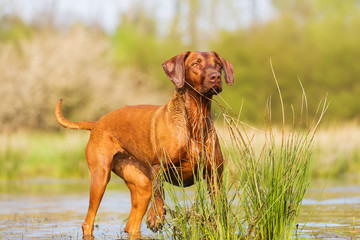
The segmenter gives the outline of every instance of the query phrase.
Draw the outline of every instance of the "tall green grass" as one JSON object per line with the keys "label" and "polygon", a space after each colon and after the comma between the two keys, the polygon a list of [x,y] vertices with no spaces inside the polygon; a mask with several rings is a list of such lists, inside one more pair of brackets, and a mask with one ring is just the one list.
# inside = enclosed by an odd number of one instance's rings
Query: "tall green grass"
{"label": "tall green grass", "polygon": [[[283,132],[281,136],[276,136],[270,125],[265,134],[265,143],[259,154],[254,150],[253,145],[252,138],[231,123],[230,123],[230,133],[234,142],[238,146],[236,151],[232,154],[230,162],[232,166],[230,171],[239,196],[242,213],[241,217],[244,223],[247,227],[246,234],[246,238],[254,239],[288,239],[293,235],[296,222],[304,195],[310,182],[309,173],[309,168],[313,137],[313,132],[306,130],[300,130],[292,129],[289,134]],[[281,138],[279,141],[277,137]]]}
{"label": "tall green grass", "polygon": [[[224,155],[225,167],[223,183],[219,188],[219,195],[208,190],[206,181],[200,178],[195,178],[195,186],[189,191],[165,183],[166,206],[168,214],[164,231],[158,235],[164,239],[287,239],[295,237],[295,229],[303,198],[310,181],[309,173],[310,159],[315,134],[319,124],[328,106],[325,99],[314,120],[310,122],[308,118],[306,97],[304,92],[301,110],[301,117],[296,125],[294,116],[292,128],[285,128],[285,115],[283,111],[283,127],[280,135],[276,134],[271,124],[271,103],[268,104],[268,119],[266,129],[263,133],[265,142],[259,152],[254,141],[254,134],[250,134],[249,127],[223,108],[224,121],[231,141],[222,141]],[[203,176],[202,165],[205,159],[201,156],[197,160],[200,164],[199,168],[193,171],[196,176]],[[278,87],[280,98],[282,103],[280,88]]]}

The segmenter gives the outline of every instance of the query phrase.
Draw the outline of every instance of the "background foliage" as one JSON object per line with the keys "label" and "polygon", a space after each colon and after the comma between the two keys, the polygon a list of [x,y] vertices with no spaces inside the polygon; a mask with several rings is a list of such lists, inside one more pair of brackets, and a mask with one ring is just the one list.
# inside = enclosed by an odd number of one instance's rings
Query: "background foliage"
{"label": "background foliage", "polygon": [[[258,18],[255,1],[253,7],[254,18],[248,24],[238,25],[230,30],[219,24],[219,14],[228,14],[227,19],[235,18],[240,11],[234,1],[228,0],[224,2],[213,0],[210,5],[203,1],[179,1],[173,0],[176,10],[171,22],[163,23],[145,5],[143,0],[133,3],[132,11],[123,15],[115,32],[108,33],[96,26],[85,26],[79,23],[66,30],[36,21],[26,23],[16,15],[3,15],[0,21],[0,115],[1,131],[12,131],[20,129],[58,129],[52,112],[58,98],[64,98],[64,115],[73,120],[94,120],[109,111],[127,104],[164,104],[170,97],[174,87],[166,77],[161,68],[161,63],[183,51],[190,50],[215,50],[222,56],[232,62],[235,68],[235,86],[225,88],[222,96],[236,112],[242,107],[242,118],[254,124],[262,124],[265,115],[264,111],[267,99],[272,95],[277,96],[269,62],[271,57],[282,91],[287,113],[291,114],[290,104],[299,106],[302,93],[298,78],[302,81],[308,97],[310,113],[314,113],[321,98],[328,93],[331,103],[325,121],[358,121],[360,116],[360,85],[359,81],[360,71],[359,63],[360,49],[360,1],[317,0],[313,1],[301,0],[284,1],[272,0],[273,16],[265,21]],[[273,97],[273,121],[276,122],[281,116],[277,97]]]}

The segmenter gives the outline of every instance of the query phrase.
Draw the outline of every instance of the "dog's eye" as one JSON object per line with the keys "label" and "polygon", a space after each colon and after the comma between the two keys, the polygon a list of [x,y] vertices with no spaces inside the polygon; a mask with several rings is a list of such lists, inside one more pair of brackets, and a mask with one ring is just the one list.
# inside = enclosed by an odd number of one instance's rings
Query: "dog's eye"
{"label": "dog's eye", "polygon": [[192,66],[196,68],[200,65],[196,62],[197,63],[193,63]]}
{"label": "dog's eye", "polygon": [[216,68],[220,68],[221,66],[222,65],[218,62],[216,62],[215,65]]}

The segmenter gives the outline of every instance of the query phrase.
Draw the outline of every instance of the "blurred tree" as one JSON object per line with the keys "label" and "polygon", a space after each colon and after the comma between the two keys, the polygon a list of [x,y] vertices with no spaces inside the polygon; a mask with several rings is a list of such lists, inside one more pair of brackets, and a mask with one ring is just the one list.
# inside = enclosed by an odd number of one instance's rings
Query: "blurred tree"
{"label": "blurred tree", "polygon": [[[114,57],[118,68],[131,67],[135,69],[135,71],[139,71],[148,75],[150,79],[160,79],[152,83],[158,83],[160,87],[166,86],[170,86],[161,66],[161,64],[169,58],[178,54],[181,52],[186,50],[186,48],[182,43],[180,38],[167,38],[163,38],[158,35],[157,23],[155,17],[147,14],[144,8],[140,6],[133,7],[130,12],[124,15],[121,23],[118,27],[114,35],[111,37]],[[176,20],[174,20],[173,25],[177,25]],[[148,81],[148,79],[144,79],[141,81]]]}
{"label": "blurred tree", "polygon": [[174,3],[173,8],[175,9],[173,19],[169,29],[169,34],[170,38],[175,39],[180,39],[181,37],[181,35],[178,30],[179,27],[179,23],[181,18],[181,1],[179,0],[174,0],[173,3]]}
{"label": "blurred tree", "polygon": [[22,39],[30,37],[32,33],[33,27],[31,26],[26,25],[18,16],[4,16],[0,18],[0,41],[3,42],[17,42]]}
{"label": "blurred tree", "polygon": [[[273,95],[272,116],[276,119],[281,117],[277,94],[269,66],[269,59],[271,58],[281,87],[288,114],[287,118],[289,122],[292,117],[290,105],[300,106],[301,94],[302,93],[297,77],[301,79],[306,91],[310,106],[310,112],[314,113],[321,98],[328,93],[331,103],[328,113],[329,119],[338,120],[360,119],[359,107],[360,99],[355,96],[360,96],[360,69],[358,65],[358,59],[360,55],[360,47],[359,43],[360,35],[360,1],[356,0],[347,1],[327,0],[318,0],[314,1],[300,0],[285,1],[274,0],[274,5],[278,7],[277,17],[261,25],[256,25],[256,31],[252,31],[252,28],[238,30],[234,32],[224,32],[219,40],[213,42],[212,46],[235,64],[236,84],[224,92],[223,96],[229,100],[234,109],[238,109],[244,101],[243,117],[249,120],[257,122],[262,121],[264,114],[262,110],[269,95]],[[240,99],[234,102],[230,99]]]}
{"label": "blurred tree", "polygon": [[197,25],[199,24],[198,18],[199,14],[199,6],[200,8],[199,0],[188,0],[189,4],[189,10],[188,19],[189,19],[188,23],[188,27],[190,35],[191,40],[189,46],[191,47],[190,48],[194,49],[198,48],[199,44],[198,39],[198,29]]}

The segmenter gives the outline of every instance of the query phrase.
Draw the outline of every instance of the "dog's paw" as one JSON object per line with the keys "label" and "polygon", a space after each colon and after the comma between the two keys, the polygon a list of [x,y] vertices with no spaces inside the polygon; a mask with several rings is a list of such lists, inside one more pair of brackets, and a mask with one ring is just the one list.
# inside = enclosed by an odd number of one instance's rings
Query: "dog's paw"
{"label": "dog's paw", "polygon": [[159,221],[148,220],[147,223],[148,228],[153,232],[156,233],[159,231],[161,231],[163,226],[162,223],[158,222]]}
{"label": "dog's paw", "polygon": [[164,208],[162,206],[161,208],[159,207],[156,215],[154,211],[152,206],[149,210],[147,218],[147,222],[146,222],[149,229],[155,233],[162,230],[163,226],[163,224],[166,212]]}

